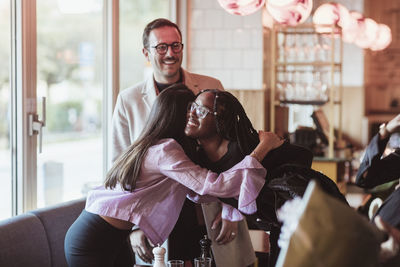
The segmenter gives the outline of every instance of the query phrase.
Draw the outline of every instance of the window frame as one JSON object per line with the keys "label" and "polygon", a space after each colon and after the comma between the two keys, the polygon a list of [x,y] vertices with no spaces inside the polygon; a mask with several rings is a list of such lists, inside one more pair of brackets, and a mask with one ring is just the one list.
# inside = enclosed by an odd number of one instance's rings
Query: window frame
{"label": "window frame", "polygon": [[[11,105],[10,145],[12,192],[12,217],[37,208],[37,135],[29,136],[28,131],[28,115],[37,113],[37,53],[36,6],[37,0],[10,0],[11,14],[10,18],[11,30],[11,52],[10,69]],[[104,58],[103,69],[105,74],[103,78],[103,112],[102,116],[103,134],[103,178],[111,165],[111,124],[113,111],[120,88],[119,83],[119,0],[103,0],[103,52]],[[185,42],[187,22],[187,2],[179,0],[169,0],[169,11],[171,20],[175,22],[181,27]],[[182,65],[186,67],[186,58]]]}

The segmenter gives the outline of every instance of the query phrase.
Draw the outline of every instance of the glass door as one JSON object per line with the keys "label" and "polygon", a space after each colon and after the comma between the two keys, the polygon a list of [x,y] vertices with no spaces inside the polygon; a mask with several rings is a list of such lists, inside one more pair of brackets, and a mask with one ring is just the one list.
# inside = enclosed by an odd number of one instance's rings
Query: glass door
{"label": "glass door", "polygon": [[147,61],[142,52],[143,47],[142,38],[143,30],[148,23],[157,18],[164,18],[171,19],[170,11],[170,7],[173,1],[159,0],[119,0],[120,12],[119,11],[120,42],[120,89],[123,90],[143,80],[147,74],[151,69],[150,63]]}
{"label": "glass door", "polygon": [[[168,17],[169,4],[173,3],[176,8],[176,1],[153,0],[0,0],[0,108],[0,220],[33,209],[85,196],[89,189],[100,184],[108,167],[107,150],[112,109],[112,102],[121,87],[127,87],[141,80],[147,66],[141,51],[141,36],[144,26],[151,20],[158,17]],[[121,23],[121,46],[119,47],[119,25]],[[120,75],[119,66],[126,75]],[[124,58],[119,65],[119,57]]]}
{"label": "glass door", "polygon": [[0,220],[12,216],[12,172],[11,139],[11,103],[10,70],[11,30],[10,19],[11,9],[9,0],[0,0],[0,39],[2,40],[0,43],[0,185]]}
{"label": "glass door", "polygon": [[38,153],[37,162],[37,208],[84,196],[90,188],[101,183],[103,179],[103,146],[102,125],[103,89],[103,0],[36,0],[37,32],[37,103],[39,120],[45,119],[45,126],[42,133],[42,145],[38,136],[38,149],[42,151]]}

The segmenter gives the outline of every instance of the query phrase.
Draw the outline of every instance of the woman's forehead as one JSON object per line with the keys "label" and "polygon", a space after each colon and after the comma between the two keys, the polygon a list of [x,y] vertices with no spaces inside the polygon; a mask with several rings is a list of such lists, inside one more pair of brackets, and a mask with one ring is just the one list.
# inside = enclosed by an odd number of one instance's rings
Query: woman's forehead
{"label": "woman's forehead", "polygon": [[213,103],[215,96],[215,94],[213,92],[207,91],[205,92],[204,92],[199,95],[198,95],[196,99],[204,101],[212,101]]}

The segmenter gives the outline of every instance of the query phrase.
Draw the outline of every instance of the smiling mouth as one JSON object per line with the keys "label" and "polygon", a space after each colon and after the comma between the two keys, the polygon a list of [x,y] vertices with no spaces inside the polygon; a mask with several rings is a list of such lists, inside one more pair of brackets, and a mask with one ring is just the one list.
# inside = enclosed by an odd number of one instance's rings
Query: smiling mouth
{"label": "smiling mouth", "polygon": [[178,60],[173,58],[167,58],[169,59],[165,59],[161,62],[163,62],[163,64],[170,65],[172,65],[178,62]]}
{"label": "smiling mouth", "polygon": [[187,122],[187,126],[193,127],[197,127],[199,124],[199,123],[190,118],[189,119]]}

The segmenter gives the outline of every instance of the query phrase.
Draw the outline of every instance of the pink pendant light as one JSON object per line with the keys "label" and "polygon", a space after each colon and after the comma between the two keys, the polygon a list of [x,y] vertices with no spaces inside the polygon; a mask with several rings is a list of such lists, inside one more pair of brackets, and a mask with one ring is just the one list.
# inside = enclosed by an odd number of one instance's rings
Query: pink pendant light
{"label": "pink pendant light", "polygon": [[379,28],[378,24],[373,20],[369,18],[365,18],[362,24],[361,23],[360,31],[355,40],[354,43],[358,46],[362,48],[368,48],[374,43],[378,36],[378,32]]}
{"label": "pink pendant light", "polygon": [[364,17],[361,13],[354,11],[350,11],[349,21],[346,25],[346,27],[342,28],[342,38],[344,42],[350,43],[354,43],[357,37],[363,26],[364,21]]}
{"label": "pink pendant light", "polygon": [[[332,33],[332,26],[338,26],[342,28],[348,27],[352,22],[351,18],[350,13],[347,8],[340,4],[336,3],[327,3],[323,4],[316,9],[313,16],[313,22],[316,26],[316,31],[320,33]],[[334,33],[339,33],[341,29],[336,29]]]}
{"label": "pink pendant light", "polygon": [[387,25],[383,24],[378,24],[378,35],[375,41],[370,45],[370,49],[374,51],[377,51],[382,50],[388,47],[390,44],[392,40],[392,37],[391,30]]}
{"label": "pink pendant light", "polygon": [[218,0],[219,3],[221,7],[231,14],[245,16],[245,15],[249,15],[256,12],[257,11],[265,4],[265,0]]}
{"label": "pink pendant light", "polygon": [[263,8],[262,11],[262,23],[263,27],[264,27],[272,29],[274,25],[274,20],[270,13],[268,12],[266,8]]}
{"label": "pink pendant light", "polygon": [[309,16],[312,10],[313,2],[312,0],[268,0],[266,7],[268,11],[274,19],[277,22],[284,25],[295,26],[304,22]]}

